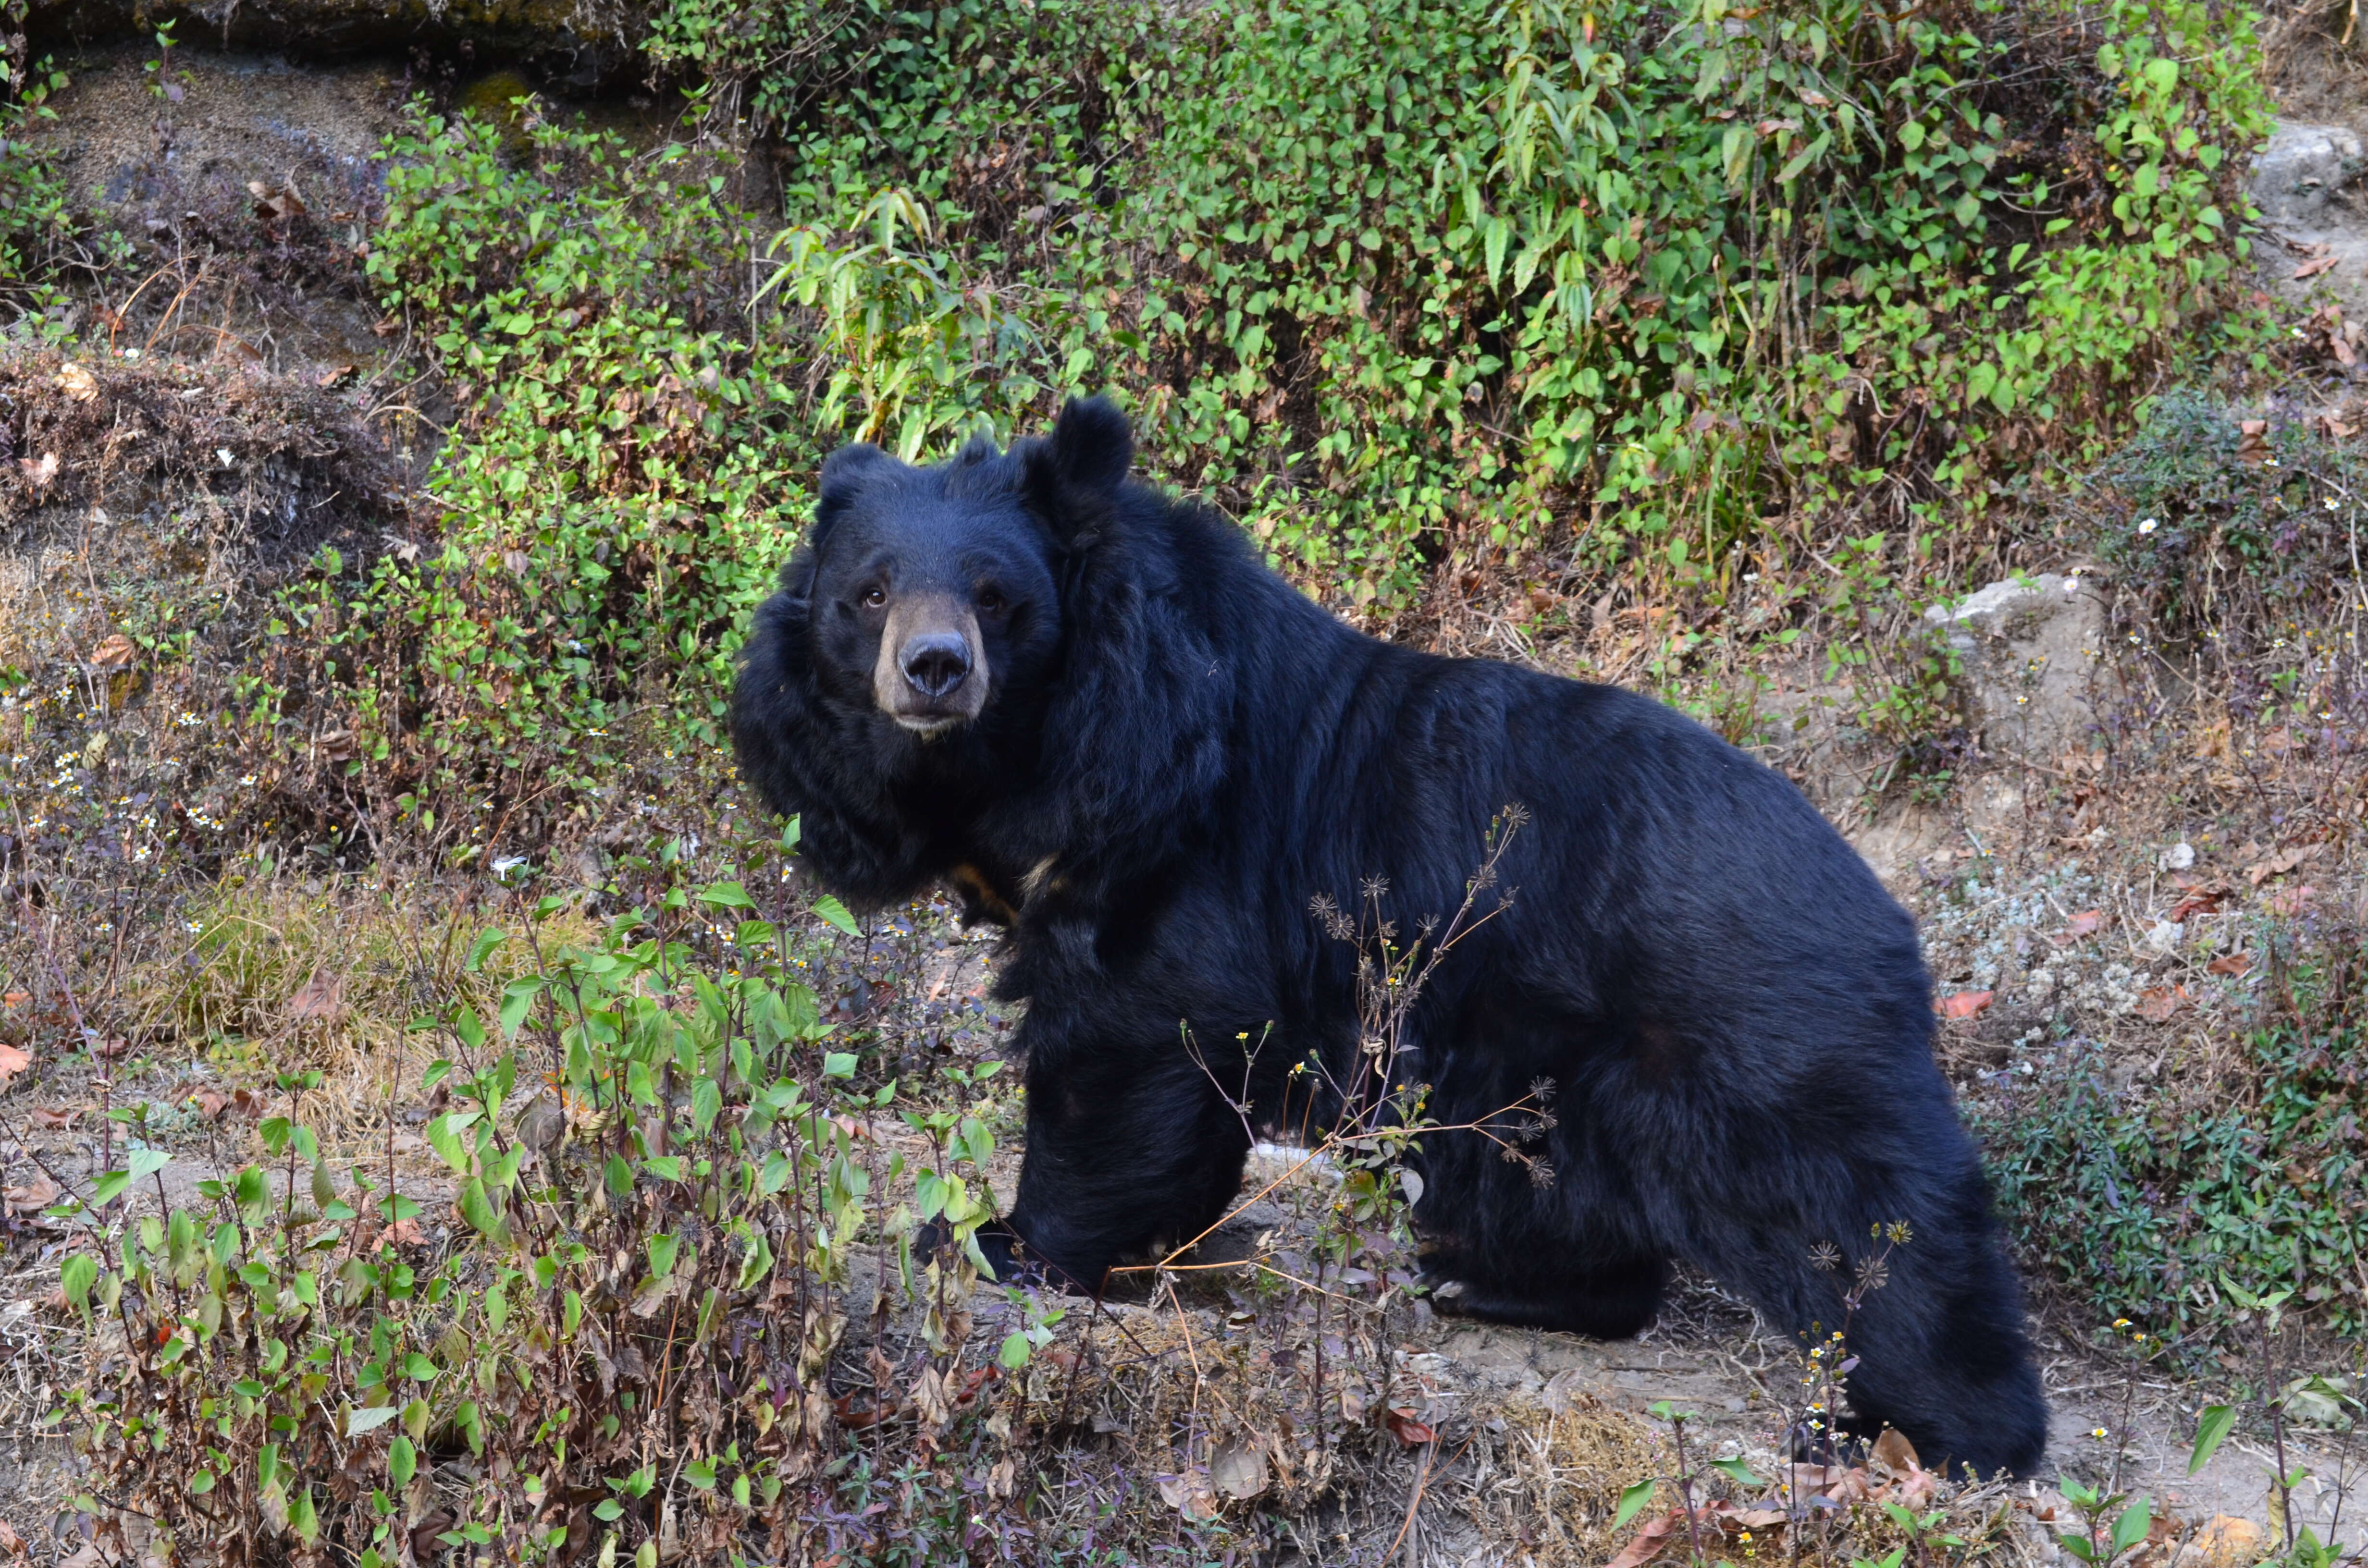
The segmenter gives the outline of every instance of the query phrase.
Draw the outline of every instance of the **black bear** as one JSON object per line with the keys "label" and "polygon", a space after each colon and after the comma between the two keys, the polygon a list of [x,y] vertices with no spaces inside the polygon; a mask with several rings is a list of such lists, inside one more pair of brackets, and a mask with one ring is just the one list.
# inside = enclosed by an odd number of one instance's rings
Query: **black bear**
{"label": "black bear", "polygon": [[1536,1162],[1509,1165],[1477,1133],[1427,1137],[1415,1220],[1457,1311],[1617,1338],[1651,1322],[1674,1257],[1702,1267],[1788,1332],[1833,1325],[1877,1227],[1908,1227],[1850,1324],[1854,1421],[1899,1427],[1930,1462],[2027,1473],[2043,1459],[2046,1415],[1983,1174],[1930,1051],[1935,1019],[1914,925],[1850,848],[1790,783],[1684,716],[1645,697],[1487,661],[1431,656],[1361,635],[1289,586],[1225,518],[1130,481],[1131,430],[1112,405],[1070,403],[1050,434],[1000,451],[984,439],[926,469],[854,444],[825,463],[814,524],[751,630],[731,721],[743,771],[776,810],[803,816],[803,853],[827,886],[859,906],[905,900],[940,879],[1008,929],[999,994],[1022,999],[1028,1137],[1017,1199],[994,1262],[1025,1261],[1087,1290],[1156,1243],[1198,1235],[1237,1195],[1252,1129],[1299,1131],[1292,1084],[1347,1081],[1360,1049],[1355,950],[1310,913],[1313,899],[1356,910],[1375,892],[1403,930],[1458,907],[1504,807],[1527,813],[1497,871],[1512,896],[1468,932],[1431,975],[1405,1025],[1409,1063],[1440,1125],[1481,1121],[1552,1081],[1554,1122]]}

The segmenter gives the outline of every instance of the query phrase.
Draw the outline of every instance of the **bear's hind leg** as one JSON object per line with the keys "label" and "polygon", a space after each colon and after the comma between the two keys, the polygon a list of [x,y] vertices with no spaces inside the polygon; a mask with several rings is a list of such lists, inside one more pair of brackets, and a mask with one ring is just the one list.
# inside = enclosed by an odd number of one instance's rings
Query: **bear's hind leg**
{"label": "bear's hind leg", "polygon": [[1461,1286],[1437,1301],[1443,1312],[1522,1326],[1552,1329],[1605,1340],[1631,1339],[1654,1321],[1669,1277],[1667,1260],[1655,1254],[1577,1251],[1565,1243],[1547,1243],[1520,1267],[1510,1267],[1527,1249],[1501,1247],[1484,1256],[1447,1248],[1425,1258],[1427,1269]]}

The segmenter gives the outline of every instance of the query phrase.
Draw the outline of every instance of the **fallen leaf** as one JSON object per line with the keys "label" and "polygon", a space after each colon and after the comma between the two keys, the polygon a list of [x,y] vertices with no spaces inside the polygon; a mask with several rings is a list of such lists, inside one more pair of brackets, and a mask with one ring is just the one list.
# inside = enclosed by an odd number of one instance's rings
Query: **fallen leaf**
{"label": "fallen leaf", "polygon": [[53,451],[41,454],[38,459],[19,459],[19,466],[26,478],[37,491],[46,489],[55,478],[60,467],[59,456]]}
{"label": "fallen leaf", "polygon": [[56,384],[72,401],[89,402],[97,397],[98,390],[97,383],[89,369],[81,363],[72,362],[63,367],[56,379]]}
{"label": "fallen leaf", "polygon": [[256,216],[268,220],[276,220],[302,215],[307,206],[290,184],[276,190],[267,187],[261,181],[249,181],[246,187],[255,200]]}
{"label": "fallen leaf", "polygon": [[332,388],[341,384],[357,374],[357,368],[351,364],[342,363],[324,367],[314,377],[317,385],[323,388]]}
{"label": "fallen leaf", "polygon": [[1886,1426],[1873,1444],[1869,1456],[1872,1461],[1897,1473],[1903,1474],[1921,1468],[1918,1453],[1909,1440],[1896,1428]]}
{"label": "fallen leaf", "polygon": [[14,1527],[5,1520],[0,1520],[0,1552],[11,1557],[25,1556],[27,1550],[26,1542]]}
{"label": "fallen leaf", "polygon": [[2349,438],[2357,433],[2358,426],[2353,418],[2344,411],[2331,411],[2319,415],[2319,423],[2325,434],[2331,437],[2340,439]]}
{"label": "fallen leaf", "polygon": [[0,1085],[5,1085],[10,1079],[30,1068],[31,1059],[25,1051],[14,1045],[0,1042]]}
{"label": "fallen leaf", "polygon": [[2228,976],[2242,976],[2252,967],[2253,959],[2251,952],[2237,952],[2221,956],[2213,960],[2205,966],[2208,972]]}
{"label": "fallen leaf", "polygon": [[1269,1475],[1266,1457],[1258,1448],[1235,1438],[1218,1448],[1210,1463],[1210,1479],[1215,1490],[1224,1496],[1243,1502],[1263,1494],[1268,1484]]}
{"label": "fallen leaf", "polygon": [[34,1108],[29,1115],[30,1123],[36,1128],[49,1130],[61,1130],[70,1127],[81,1113],[79,1109],[72,1109],[42,1107]]}
{"label": "fallen leaf", "polygon": [[2239,422],[2240,439],[2236,456],[2242,465],[2253,467],[2262,466],[2271,455],[2267,435],[2269,425],[2267,420],[2247,420]]}
{"label": "fallen leaf", "polygon": [[113,1061],[121,1058],[130,1051],[131,1043],[128,1039],[121,1037],[109,1037],[92,1046],[91,1051],[93,1055],[102,1060]]}
{"label": "fallen leaf", "polygon": [[1434,1441],[1436,1437],[1435,1429],[1417,1417],[1413,1410],[1402,1407],[1393,1407],[1384,1412],[1384,1424],[1404,1446],[1412,1447]]}
{"label": "fallen leaf", "polygon": [[2323,843],[2294,846],[2272,855],[2246,868],[2245,874],[2251,885],[2257,887],[2269,879],[2290,870],[2317,857],[2327,846]]}
{"label": "fallen leaf", "polygon": [[125,634],[114,633],[106,638],[92,650],[88,662],[97,665],[114,667],[128,665],[136,659],[138,651],[136,646]]}
{"label": "fallen leaf", "polygon": [[2136,1008],[2138,1015],[2147,1021],[2158,1024],[2165,1023],[2189,1004],[2191,999],[2183,984],[2169,987],[2154,987],[2142,992]]}
{"label": "fallen leaf", "polygon": [[2065,946],[2082,937],[2094,934],[2103,926],[2105,916],[2100,910],[2087,910],[2073,915],[2063,931],[2051,934],[2048,940],[2058,946]]}
{"label": "fallen leaf", "polygon": [[2168,917],[2173,924],[2183,924],[2192,915],[2215,912],[2225,894],[2215,891],[2190,894],[2175,905]]}
{"label": "fallen leaf", "polygon": [[1199,1522],[1214,1517],[1221,1508],[1217,1498],[1203,1478],[1192,1471],[1182,1474],[1157,1478],[1156,1485],[1163,1500],[1189,1519]]}
{"label": "fallen leaf", "polygon": [[[10,1214],[31,1214],[48,1209],[58,1201],[62,1190],[56,1183],[44,1173],[38,1174],[30,1183],[21,1186],[12,1186],[0,1190],[0,1200],[4,1200]],[[0,1550],[6,1550],[5,1543],[0,1543]]]}
{"label": "fallen leaf", "polygon": [[2262,902],[2264,907],[2271,913],[2289,917],[2301,914],[2316,898],[2317,891],[2313,886],[2305,884],[2280,889],[2265,896]]}
{"label": "fallen leaf", "polygon": [[342,1002],[343,976],[332,976],[324,970],[316,969],[307,983],[291,996],[288,1004],[290,1017],[297,1022],[318,1021],[327,1024],[336,1022],[343,1017],[345,1011]]}
{"label": "fallen leaf", "polygon": [[1682,1510],[1672,1510],[1647,1523],[1612,1560],[1607,1568],[1639,1568],[1657,1556],[1670,1542],[1687,1517]]}
{"label": "fallen leaf", "polygon": [[862,1430],[876,1425],[886,1413],[878,1402],[868,1399],[860,1400],[858,1395],[851,1393],[835,1397],[831,1403],[841,1426],[849,1430]]}
{"label": "fallen leaf", "polygon": [[1935,1011],[1944,1018],[1960,1019],[1971,1017],[1991,1006],[1995,995],[1991,990],[1956,992],[1936,1001]]}
{"label": "fallen leaf", "polygon": [[2304,263],[2295,268],[2292,276],[2294,280],[2305,280],[2329,271],[2338,265],[2340,258],[2329,254]]}

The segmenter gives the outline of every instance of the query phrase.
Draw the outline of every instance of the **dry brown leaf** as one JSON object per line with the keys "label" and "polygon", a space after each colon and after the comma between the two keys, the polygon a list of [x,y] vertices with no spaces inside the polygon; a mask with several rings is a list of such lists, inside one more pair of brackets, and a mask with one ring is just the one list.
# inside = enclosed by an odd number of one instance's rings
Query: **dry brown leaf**
{"label": "dry brown leaf", "polygon": [[2168,917],[2173,924],[2182,924],[2193,915],[2216,912],[2219,903],[2226,895],[2223,891],[2217,889],[2194,892],[2183,898],[2174,906]]}
{"label": "dry brown leaf", "polygon": [[32,1061],[28,1052],[14,1044],[0,1043],[0,1085],[5,1085],[9,1080],[29,1069]]}
{"label": "dry brown leaf", "polygon": [[117,667],[128,665],[136,659],[138,652],[136,645],[123,633],[114,633],[106,638],[94,648],[89,656],[89,663],[101,666]]}
{"label": "dry brown leaf", "polygon": [[2106,917],[2100,910],[2080,911],[2072,915],[2064,930],[2050,935],[2048,939],[2056,946],[2066,946],[2078,939],[2094,934],[2103,926]]}
{"label": "dry brown leaf", "polygon": [[1921,1468],[1918,1456],[1911,1442],[1896,1428],[1886,1426],[1872,1445],[1869,1457],[1872,1460],[1896,1474],[1903,1474]]}
{"label": "dry brown leaf", "polygon": [[0,1552],[11,1557],[20,1557],[27,1553],[27,1543],[13,1526],[4,1519],[0,1519]]}
{"label": "dry brown leaf", "polygon": [[1942,1018],[1962,1019],[1974,1017],[1992,1005],[1995,992],[1983,990],[1956,992],[1938,999],[1934,1009]]}
{"label": "dry brown leaf", "polygon": [[2267,420],[2246,420],[2239,422],[2240,438],[2237,453],[2237,461],[2246,466],[2258,467],[2265,464],[2271,455],[2267,435],[2269,425]]}
{"label": "dry brown leaf", "polygon": [[42,1172],[28,1184],[0,1188],[0,1197],[10,1214],[31,1214],[48,1209],[58,1201],[62,1192],[58,1184]]}
{"label": "dry brown leaf", "polygon": [[90,402],[97,396],[98,389],[95,378],[85,366],[78,362],[70,362],[62,369],[56,379],[57,387],[70,399],[76,402]]}
{"label": "dry brown leaf", "polygon": [[21,990],[10,990],[0,994],[0,1004],[11,1007],[21,1006],[30,999],[30,993]]}
{"label": "dry brown leaf", "polygon": [[2328,847],[2323,843],[2291,846],[2245,868],[2245,874],[2251,885],[2257,887],[2269,879],[2291,870],[2320,855]]}
{"label": "dry brown leaf", "polygon": [[2340,258],[2332,255],[2327,255],[2304,263],[2295,268],[2292,276],[2294,280],[2305,280],[2329,271],[2338,265]]}
{"label": "dry brown leaf", "polygon": [[2141,993],[2136,1010],[2139,1016],[2147,1021],[2157,1024],[2166,1023],[2192,1001],[2183,985],[2150,988]]}
{"label": "dry brown leaf", "polygon": [[2253,958],[2250,952],[2237,952],[2221,956],[2213,960],[2205,966],[2208,972],[2226,976],[2242,976],[2252,967]]}
{"label": "dry brown leaf", "polygon": [[1214,1517],[1220,1510],[1218,1499],[1204,1479],[1196,1472],[1189,1471],[1181,1474],[1158,1478],[1156,1483],[1162,1499],[1190,1520],[1200,1522]]}
{"label": "dry brown leaf", "polygon": [[37,491],[46,489],[55,478],[59,471],[60,460],[56,452],[42,453],[39,458],[19,459],[19,466],[27,480]]}
{"label": "dry brown leaf", "polygon": [[1217,1493],[1239,1502],[1256,1497],[1265,1491],[1269,1478],[1266,1458],[1258,1448],[1235,1438],[1222,1444],[1211,1460],[1210,1479]]}
{"label": "dry brown leaf", "polygon": [[2270,913],[2288,917],[2298,915],[2313,903],[2317,895],[2316,887],[2306,884],[2280,888],[2264,896],[2261,903]]}
{"label": "dry brown leaf", "polygon": [[79,1108],[35,1108],[29,1114],[30,1124],[39,1130],[63,1130],[71,1126],[81,1113]]}
{"label": "dry brown leaf", "polygon": [[1686,1517],[1682,1509],[1673,1509],[1647,1523],[1611,1561],[1607,1568],[1638,1568],[1655,1559],[1675,1538]]}
{"label": "dry brown leaf", "polygon": [[318,1021],[327,1024],[337,1022],[345,1014],[342,999],[343,976],[331,976],[325,970],[316,969],[307,983],[290,998],[288,1007],[290,1019],[299,1022]]}
{"label": "dry brown leaf", "polygon": [[1404,1446],[1414,1447],[1437,1440],[1434,1427],[1420,1420],[1414,1410],[1403,1406],[1387,1409],[1383,1418],[1384,1424]]}

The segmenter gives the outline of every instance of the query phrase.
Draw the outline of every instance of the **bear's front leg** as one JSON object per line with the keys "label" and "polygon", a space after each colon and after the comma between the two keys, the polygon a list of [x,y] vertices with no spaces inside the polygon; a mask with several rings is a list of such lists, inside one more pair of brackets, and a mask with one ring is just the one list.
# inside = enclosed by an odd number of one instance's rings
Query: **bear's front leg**
{"label": "bear's front leg", "polygon": [[1005,1226],[1021,1256],[1011,1258],[1009,1243],[983,1246],[1002,1277],[1039,1265],[1066,1288],[1099,1294],[1111,1267],[1192,1239],[1219,1221],[1239,1188],[1251,1138],[1241,1116],[1173,1038],[1164,1050],[1042,1033],[1030,1028],[1026,1146],[1017,1200]]}

